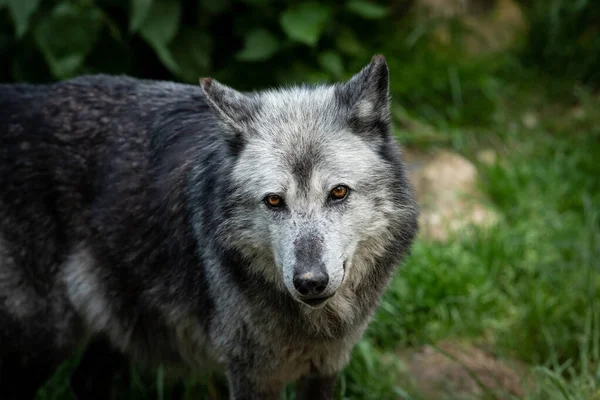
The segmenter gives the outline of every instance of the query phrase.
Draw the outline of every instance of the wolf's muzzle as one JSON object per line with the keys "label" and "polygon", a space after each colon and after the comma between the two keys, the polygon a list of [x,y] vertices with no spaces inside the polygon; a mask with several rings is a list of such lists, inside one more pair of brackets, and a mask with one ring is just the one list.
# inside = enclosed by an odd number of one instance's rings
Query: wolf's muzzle
{"label": "wolf's muzzle", "polygon": [[294,286],[298,293],[304,298],[309,299],[321,296],[325,291],[329,282],[329,277],[325,271],[321,270],[316,270],[294,275],[293,282]]}

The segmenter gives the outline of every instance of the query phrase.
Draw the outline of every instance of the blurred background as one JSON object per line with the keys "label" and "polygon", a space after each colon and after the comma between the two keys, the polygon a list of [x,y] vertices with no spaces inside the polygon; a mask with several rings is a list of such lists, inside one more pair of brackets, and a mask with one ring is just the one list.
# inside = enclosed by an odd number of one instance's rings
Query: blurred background
{"label": "blurred background", "polygon": [[[239,89],[250,90],[291,83],[344,80],[367,64],[375,52],[386,55],[390,68],[395,132],[406,156],[422,209],[420,236],[412,253],[390,287],[372,325],[354,352],[351,363],[339,380],[337,399],[600,399],[600,0],[345,0],[333,1],[245,0],[0,0],[0,82],[50,82],[90,73],[126,74],[146,78],[175,80],[197,84],[200,76],[211,76]],[[169,378],[164,370],[144,371],[133,365],[120,386],[118,399],[227,399],[223,377],[208,375],[182,381]],[[71,399],[67,376],[77,359],[64,366],[39,394],[39,399]]]}

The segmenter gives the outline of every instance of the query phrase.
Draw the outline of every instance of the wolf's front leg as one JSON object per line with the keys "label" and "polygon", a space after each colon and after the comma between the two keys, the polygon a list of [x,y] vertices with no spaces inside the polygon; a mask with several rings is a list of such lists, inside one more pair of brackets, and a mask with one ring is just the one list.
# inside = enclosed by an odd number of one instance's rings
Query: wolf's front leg
{"label": "wolf's front leg", "polygon": [[296,393],[296,400],[332,400],[334,397],[334,393],[337,377],[337,375],[323,377],[321,376],[311,376],[302,378],[298,383]]}
{"label": "wolf's front leg", "polygon": [[269,377],[264,377],[257,379],[255,379],[248,374],[242,371],[230,369],[227,375],[229,384],[230,400],[280,400],[283,387],[283,385],[264,381]]}

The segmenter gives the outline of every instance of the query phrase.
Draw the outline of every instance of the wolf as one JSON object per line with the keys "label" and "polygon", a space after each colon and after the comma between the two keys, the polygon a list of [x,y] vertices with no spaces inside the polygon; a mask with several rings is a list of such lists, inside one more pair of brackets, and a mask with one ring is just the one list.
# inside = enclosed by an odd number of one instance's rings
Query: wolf
{"label": "wolf", "polygon": [[225,372],[231,400],[278,400],[285,385],[296,382],[297,399],[332,400],[337,377],[349,361],[351,351],[368,326],[395,271],[409,253],[418,230],[418,208],[390,122],[389,72],[384,56],[376,56],[361,71],[345,82],[297,85],[243,93],[213,79],[203,78],[198,85],[138,79],[125,76],[87,75],[51,84],[1,84],[0,92],[0,399],[30,399],[61,363],[83,350],[83,356],[70,381],[77,399],[110,398],[113,367],[123,358],[154,368],[160,365],[178,372],[191,374],[213,367]]}

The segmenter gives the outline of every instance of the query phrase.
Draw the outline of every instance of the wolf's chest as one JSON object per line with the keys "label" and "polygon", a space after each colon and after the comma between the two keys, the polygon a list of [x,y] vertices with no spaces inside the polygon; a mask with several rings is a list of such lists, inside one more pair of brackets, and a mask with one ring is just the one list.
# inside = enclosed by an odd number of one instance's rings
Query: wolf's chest
{"label": "wolf's chest", "polygon": [[349,360],[349,352],[351,344],[343,342],[337,341],[328,343],[314,344],[307,344],[299,347],[293,346],[282,348],[278,356],[278,362],[273,365],[274,369],[273,374],[283,381],[291,381],[296,380],[303,376],[314,375],[324,376],[333,375],[344,367]]}

